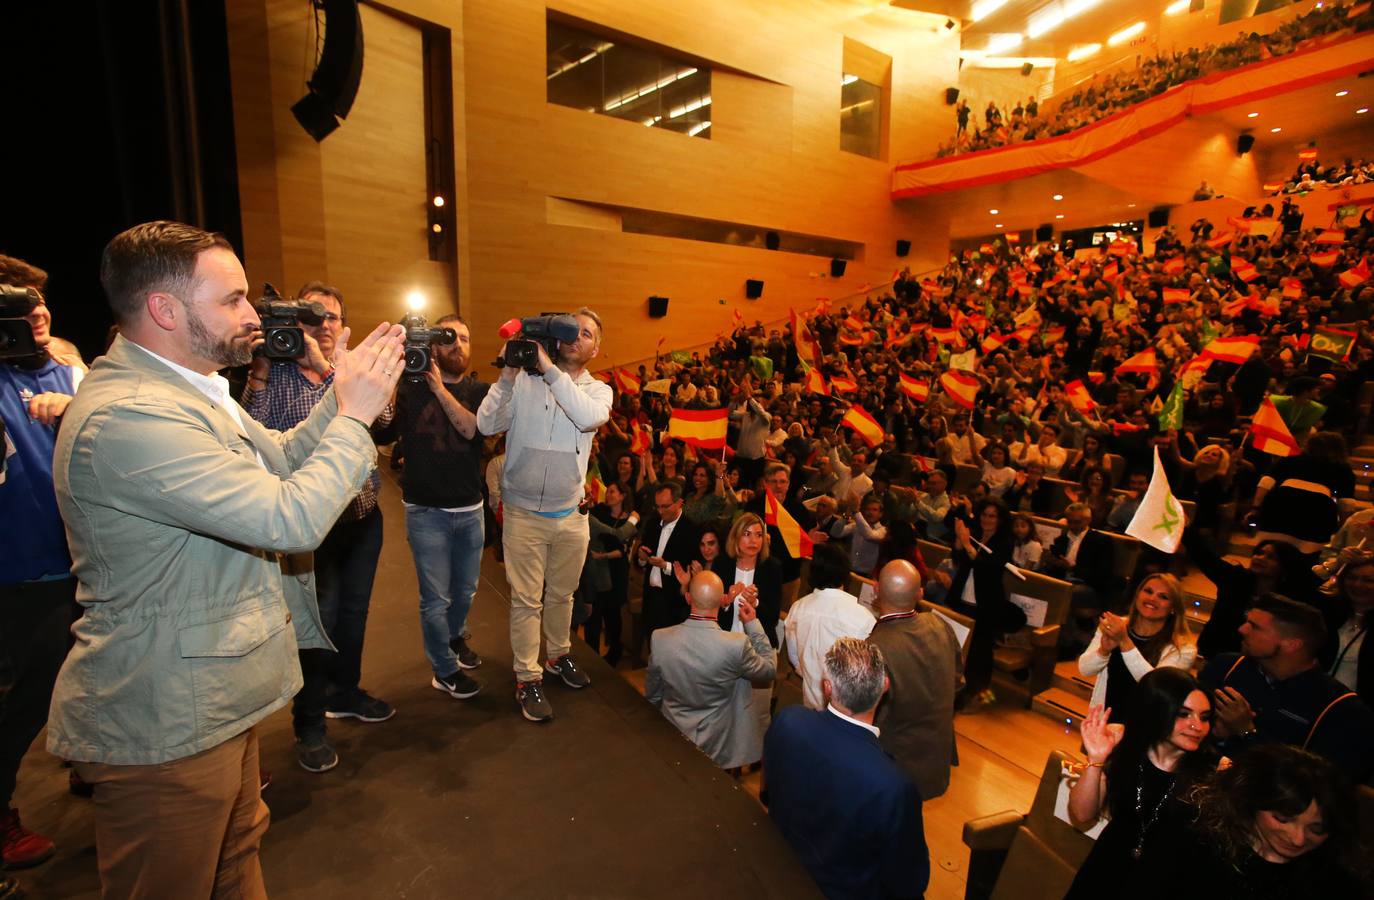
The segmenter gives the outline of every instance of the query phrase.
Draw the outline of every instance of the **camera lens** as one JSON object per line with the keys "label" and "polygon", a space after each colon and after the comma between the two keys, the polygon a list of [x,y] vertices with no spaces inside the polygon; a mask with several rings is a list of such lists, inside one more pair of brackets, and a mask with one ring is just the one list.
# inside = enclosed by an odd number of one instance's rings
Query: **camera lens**
{"label": "camera lens", "polygon": [[302,355],[304,347],[302,339],[298,330],[286,328],[272,329],[265,335],[265,341],[270,353],[279,357],[292,358]]}
{"label": "camera lens", "polygon": [[409,373],[418,373],[426,371],[430,366],[430,355],[428,347],[406,347],[404,355],[405,371]]}

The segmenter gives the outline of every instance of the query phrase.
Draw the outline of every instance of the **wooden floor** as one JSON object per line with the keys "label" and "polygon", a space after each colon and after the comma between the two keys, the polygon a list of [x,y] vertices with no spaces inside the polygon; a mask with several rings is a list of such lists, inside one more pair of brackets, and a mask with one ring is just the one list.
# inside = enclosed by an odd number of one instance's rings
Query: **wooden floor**
{"label": "wooden floor", "polygon": [[[549,690],[558,718],[546,727],[521,720],[513,702],[507,630],[507,589],[500,565],[488,556],[471,623],[473,645],[488,661],[477,673],[484,692],[471,702],[456,702],[431,689],[419,634],[415,581],[394,474],[384,468],[385,541],[369,625],[363,685],[398,706],[398,717],[380,726],[331,721],[330,734],[342,758],[337,770],[314,776],[295,766],[289,711],[280,711],[260,726],[263,766],[273,771],[274,783],[264,796],[274,815],[262,852],[268,887],[274,897],[368,898],[689,897],[807,897],[805,876],[757,803],[757,774],[734,783],[676,734],[641,697],[644,671],[625,664],[614,674],[583,643],[573,651],[597,681],[589,691]],[[979,714],[955,719],[960,759],[947,794],[924,807],[932,864],[930,899],[962,899],[968,855],[960,833],[966,819],[1029,805],[1046,755],[1053,749],[1076,749],[1077,735],[1046,717],[1004,702]],[[89,802],[66,794],[66,771],[42,750],[41,736],[25,759],[15,802],[27,825],[59,841],[55,859],[16,875],[34,900],[96,897],[98,888]],[[800,702],[794,682],[779,686],[779,703]]]}

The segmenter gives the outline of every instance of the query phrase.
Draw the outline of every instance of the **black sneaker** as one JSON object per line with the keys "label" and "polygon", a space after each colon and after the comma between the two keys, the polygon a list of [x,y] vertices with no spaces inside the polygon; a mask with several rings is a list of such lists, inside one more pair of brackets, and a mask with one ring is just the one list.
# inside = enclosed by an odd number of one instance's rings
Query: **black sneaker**
{"label": "black sneaker", "polygon": [[470,670],[478,668],[482,663],[482,658],[467,645],[466,635],[453,638],[450,642],[450,647],[456,655],[461,668]]}
{"label": "black sneaker", "polygon": [[330,698],[327,704],[326,717],[335,719],[344,718],[354,718],[366,723],[384,722],[394,716],[396,711],[389,703],[374,697],[360,688],[353,691],[337,694]]}
{"label": "black sneaker", "polygon": [[545,697],[542,690],[542,682],[517,682],[516,698],[521,708],[522,715],[528,720],[536,723],[550,720],[553,716],[552,706]]}
{"label": "black sneaker", "polygon": [[590,685],[590,679],[578,668],[570,655],[564,655],[555,660],[548,661],[545,665],[545,671],[560,678],[569,688],[580,689]]}
{"label": "black sneaker", "polygon": [[431,685],[436,689],[444,692],[455,698],[462,699],[468,699],[478,694],[481,688],[480,684],[459,670],[452,675],[444,678],[436,676],[432,678]]}
{"label": "black sneaker", "polygon": [[337,766],[339,761],[338,755],[324,737],[302,741],[297,741],[296,748],[299,764],[305,770],[314,773],[322,773],[330,770]]}

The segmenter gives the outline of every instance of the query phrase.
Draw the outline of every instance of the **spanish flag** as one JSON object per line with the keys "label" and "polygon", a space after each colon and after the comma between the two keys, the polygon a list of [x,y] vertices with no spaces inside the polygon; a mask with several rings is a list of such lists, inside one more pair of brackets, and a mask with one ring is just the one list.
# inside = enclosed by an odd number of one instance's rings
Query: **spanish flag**
{"label": "spanish flag", "polygon": [[1299,452],[1299,447],[1275,406],[1267,395],[1253,417],[1250,431],[1252,446],[1263,452],[1282,457],[1293,455]]}
{"label": "spanish flag", "polygon": [[641,387],[639,379],[623,368],[616,368],[613,374],[615,387],[623,394],[627,394],[631,395],[639,393]]}
{"label": "spanish flag", "polygon": [[716,450],[724,448],[728,429],[729,410],[723,408],[714,410],[692,410],[673,408],[667,431],[669,436],[701,449]]}
{"label": "spanish flag", "polygon": [[853,405],[846,413],[840,423],[854,430],[869,447],[876,447],[882,444],[886,433],[876,420],[858,405]]}
{"label": "spanish flag", "polygon": [[1230,256],[1230,265],[1232,273],[1247,283],[1258,277],[1259,273],[1256,267],[1243,257]]}
{"label": "spanish flag", "polygon": [[1323,253],[1313,253],[1309,255],[1310,262],[1314,265],[1324,267],[1332,267],[1340,259],[1341,253],[1337,249]]}
{"label": "spanish flag", "polygon": [[852,393],[858,390],[857,383],[850,378],[845,376],[836,375],[831,377],[830,385],[836,392],[847,393]]}
{"label": "spanish flag", "polygon": [[765,506],[765,523],[777,528],[789,553],[795,559],[812,558],[812,540],[796,520],[786,509],[770,489],[766,489]]}
{"label": "spanish flag", "polygon": [[1281,280],[1282,288],[1282,297],[1290,299],[1296,299],[1301,298],[1303,291],[1303,286],[1300,279],[1288,277]]}
{"label": "spanish flag", "polygon": [[981,344],[981,349],[984,354],[989,354],[1000,348],[1005,343],[1008,338],[1004,335],[998,334],[991,334],[984,338]]}
{"label": "spanish flag", "polygon": [[1175,304],[1188,302],[1191,298],[1191,292],[1186,288],[1164,288],[1162,300],[1166,304]]}
{"label": "spanish flag", "polygon": [[1299,151],[1298,158],[1301,161],[1315,161],[1318,156],[1316,148],[1308,148]]}
{"label": "spanish flag", "polygon": [[848,334],[842,334],[839,338],[840,343],[846,346],[862,346],[868,341],[869,335],[865,334],[854,335]]}
{"label": "spanish flag", "polygon": [[949,344],[952,343],[962,344],[962,339],[957,329],[952,327],[948,328],[937,328],[933,327],[929,329],[929,333],[937,342]]}
{"label": "spanish flag", "polygon": [[1087,388],[1081,380],[1075,379],[1065,385],[1065,393],[1074,409],[1085,415],[1091,413],[1095,405]]}
{"label": "spanish flag", "polygon": [[593,502],[598,504],[604,501],[606,486],[601,477],[599,465],[594,461],[589,465],[586,477],[586,489]]}
{"label": "spanish flag", "polygon": [[1207,345],[1202,353],[1212,359],[1239,364],[1244,363],[1254,352],[1258,348],[1259,339],[1257,335],[1218,338]]}
{"label": "spanish flag", "polygon": [[814,366],[819,366],[821,357],[818,344],[813,337],[806,322],[796,312],[794,308],[789,310],[794,341],[799,358],[809,365]]}
{"label": "spanish flag", "polygon": [[1206,241],[1207,246],[1214,249],[1219,249],[1232,243],[1234,235],[1232,231],[1225,231]]}
{"label": "spanish flag", "polygon": [[1338,280],[1344,287],[1353,288],[1369,280],[1371,274],[1367,256],[1358,265],[1338,274]]}
{"label": "spanish flag", "polygon": [[863,332],[865,329],[865,324],[853,314],[851,314],[841,323],[849,329],[856,332]]}
{"label": "spanish flag", "polygon": [[955,403],[967,409],[973,409],[975,399],[979,389],[980,383],[976,376],[955,370],[949,370],[940,376],[939,383],[946,393]]}
{"label": "spanish flag", "polygon": [[1044,336],[1044,343],[1049,344],[1057,343],[1065,339],[1066,331],[1066,326],[1053,326],[1045,329]]}
{"label": "spanish flag", "polygon": [[1314,240],[1315,244],[1326,244],[1339,245],[1345,243],[1345,235],[1343,230],[1332,229],[1328,229],[1320,232]]}
{"label": "spanish flag", "polygon": [[652,445],[652,432],[650,426],[644,424],[634,425],[632,431],[633,435],[630,448],[630,452],[636,455],[639,455],[650,450]]}
{"label": "spanish flag", "polygon": [[1117,261],[1113,261],[1104,267],[1101,273],[1101,278],[1109,283],[1113,282],[1119,277],[1120,271]]}
{"label": "spanish flag", "polygon": [[1151,347],[1123,361],[1114,371],[1118,374],[1137,374],[1154,375],[1159,373],[1155,349]]}
{"label": "spanish flag", "polygon": [[899,389],[908,397],[918,402],[924,402],[928,399],[929,389],[929,383],[915,378],[904,373],[899,373]]}
{"label": "spanish flag", "polygon": [[1177,274],[1183,271],[1185,266],[1184,258],[1175,256],[1167,260],[1163,264],[1163,271],[1168,274]]}
{"label": "spanish flag", "polygon": [[824,378],[819,369],[807,367],[805,377],[805,388],[810,392],[819,394],[823,396],[829,396],[830,390]]}

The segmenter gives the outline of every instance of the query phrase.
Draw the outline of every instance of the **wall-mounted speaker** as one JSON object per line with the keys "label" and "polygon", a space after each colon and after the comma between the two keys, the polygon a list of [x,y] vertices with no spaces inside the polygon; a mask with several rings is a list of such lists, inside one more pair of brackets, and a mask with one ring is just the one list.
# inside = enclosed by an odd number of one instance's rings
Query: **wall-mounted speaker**
{"label": "wall-mounted speaker", "polygon": [[830,267],[830,273],[831,277],[840,278],[845,274],[847,262],[846,260],[836,258],[831,260]]}
{"label": "wall-mounted speaker", "polygon": [[1243,133],[1238,136],[1236,148],[1238,155],[1243,155],[1251,150],[1255,142],[1255,137],[1251,134],[1247,133]]}
{"label": "wall-mounted speaker", "polygon": [[1032,63],[1028,62],[1024,62],[1022,66],[1020,71],[1022,76],[1028,76],[1032,72],[1034,67]]}
{"label": "wall-mounted speaker", "polygon": [[668,311],[669,298],[661,296],[650,296],[648,299],[648,313],[651,318],[660,318],[666,316]]}
{"label": "wall-mounted speaker", "polygon": [[1035,233],[1035,242],[1047,242],[1052,240],[1053,236],[1053,226],[1048,223],[1037,226]]}
{"label": "wall-mounted speaker", "polygon": [[768,250],[778,250],[780,245],[780,235],[775,231],[768,231],[765,235],[765,245]]}
{"label": "wall-mounted speaker", "polygon": [[358,0],[317,0],[316,4],[324,11],[325,36],[320,57],[313,73],[307,82],[309,93],[291,107],[292,113],[305,130],[318,142],[332,132],[348,114],[356,96],[362,73],[364,53],[363,35]]}
{"label": "wall-mounted speaker", "polygon": [[908,240],[900,239],[896,241],[895,252],[897,257],[904,257],[908,256],[911,246],[911,242]]}
{"label": "wall-mounted speaker", "polygon": [[746,299],[757,299],[761,297],[764,287],[764,280],[748,279],[746,282]]}
{"label": "wall-mounted speaker", "polygon": [[960,95],[960,90],[956,87],[948,87],[945,92],[945,101],[947,105],[953,105],[957,102]]}
{"label": "wall-mounted speaker", "polygon": [[1160,207],[1149,211],[1147,221],[1148,227],[1155,228],[1161,228],[1167,225],[1169,221],[1169,209],[1166,207]]}

